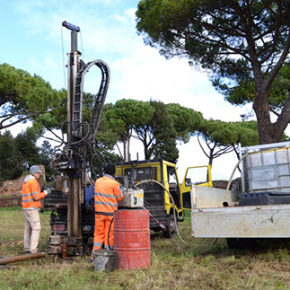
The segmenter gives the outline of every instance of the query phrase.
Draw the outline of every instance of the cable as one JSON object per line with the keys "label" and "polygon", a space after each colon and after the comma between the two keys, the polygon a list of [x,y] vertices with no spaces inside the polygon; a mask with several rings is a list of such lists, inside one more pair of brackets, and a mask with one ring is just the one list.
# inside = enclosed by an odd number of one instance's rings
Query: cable
{"label": "cable", "polygon": [[228,191],[230,187],[234,174],[236,170],[245,157],[246,157],[251,153],[248,153],[246,154],[241,158],[240,159],[235,166],[230,177],[226,190]]}
{"label": "cable", "polygon": [[178,228],[178,224],[177,223],[175,207],[176,207],[174,200],[171,194],[170,193],[163,184],[158,181],[154,180],[155,179],[151,179],[149,180],[145,180],[140,182],[135,185],[137,188],[137,186],[142,184],[144,183],[148,183],[152,182],[156,183],[162,187],[164,188],[164,189],[169,195],[171,199],[173,206],[173,213],[175,225],[177,234],[181,241],[185,244],[187,244],[182,238],[180,235]]}
{"label": "cable", "polygon": [[84,55],[83,41],[82,38],[82,31],[80,31],[81,44],[82,50],[82,56],[83,62],[85,60]]}
{"label": "cable", "polygon": [[111,247],[110,242],[110,237],[109,239],[110,235],[111,227],[114,220],[114,217],[113,217],[110,223],[108,231],[108,238],[107,236],[108,240],[108,246],[110,250],[113,250],[113,247]]}
{"label": "cable", "polygon": [[63,37],[63,26],[61,26],[61,34],[62,50],[63,63],[64,79],[64,88],[67,89],[66,76],[65,71],[65,67],[64,52]]}

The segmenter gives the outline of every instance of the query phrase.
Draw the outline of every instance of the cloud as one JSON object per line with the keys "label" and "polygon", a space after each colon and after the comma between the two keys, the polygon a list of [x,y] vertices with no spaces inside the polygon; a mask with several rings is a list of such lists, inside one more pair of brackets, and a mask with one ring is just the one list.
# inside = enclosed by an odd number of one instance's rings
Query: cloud
{"label": "cloud", "polygon": [[[64,47],[64,54],[70,51],[70,31],[62,27],[62,21],[66,20],[80,27],[82,32],[78,34],[79,48],[86,63],[95,59],[102,59],[109,65],[111,72],[111,81],[106,102],[114,103],[117,99],[128,98],[148,101],[152,99],[161,101],[165,103],[177,103],[203,113],[203,117],[231,121],[240,120],[240,115],[245,110],[241,108],[235,107],[224,101],[223,97],[212,87],[207,75],[190,67],[187,59],[179,59],[175,58],[168,60],[158,54],[158,50],[144,45],[142,38],[137,35],[135,19],[135,13],[138,1],[104,0],[87,0],[73,1],[43,0],[15,1],[14,7],[21,24],[21,31],[24,31],[26,43],[31,43],[31,51],[25,55],[25,63],[28,71],[38,74],[51,83],[52,87],[59,89],[64,87],[64,73],[63,56],[67,62],[67,56],[62,54],[62,43]],[[207,164],[207,160],[197,145],[196,139],[192,139],[189,144],[180,146],[180,159],[177,165],[181,168],[192,165]],[[85,77],[85,91],[96,93],[100,83],[100,72],[98,68],[94,68]],[[228,156],[219,158],[214,161],[214,171],[219,171],[216,176],[226,173],[232,167],[228,163]],[[142,155],[137,144],[132,147],[132,156],[138,152]],[[13,64],[17,67],[17,62],[21,63],[24,57],[20,55]],[[1,49],[2,55],[5,55],[5,50]],[[225,160],[219,165],[220,160]]]}
{"label": "cloud", "polygon": [[148,100],[152,99],[162,101],[166,103],[178,103],[186,107],[202,112],[205,118],[212,118],[227,121],[236,121],[240,120],[240,115],[245,109],[232,106],[224,100],[223,96],[218,93],[212,86],[206,74],[192,68],[188,64],[188,60],[175,58],[168,60],[160,56],[157,50],[146,46],[140,42],[135,48],[134,53],[127,57],[120,59],[113,63],[112,70],[112,80],[113,98],[119,99],[124,98],[131,98],[139,100]]}

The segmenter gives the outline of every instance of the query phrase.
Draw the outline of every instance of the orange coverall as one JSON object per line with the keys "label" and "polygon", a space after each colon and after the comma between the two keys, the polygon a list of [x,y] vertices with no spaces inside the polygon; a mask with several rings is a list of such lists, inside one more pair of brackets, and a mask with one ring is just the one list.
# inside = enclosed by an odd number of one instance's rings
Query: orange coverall
{"label": "orange coverall", "polygon": [[106,174],[101,178],[97,179],[95,183],[95,194],[94,198],[95,202],[95,222],[94,241],[93,250],[97,250],[101,249],[104,244],[104,249],[112,249],[114,240],[114,221],[113,221],[114,210],[117,210],[118,206],[118,201],[123,200],[124,196],[120,188],[120,184],[110,175]]}

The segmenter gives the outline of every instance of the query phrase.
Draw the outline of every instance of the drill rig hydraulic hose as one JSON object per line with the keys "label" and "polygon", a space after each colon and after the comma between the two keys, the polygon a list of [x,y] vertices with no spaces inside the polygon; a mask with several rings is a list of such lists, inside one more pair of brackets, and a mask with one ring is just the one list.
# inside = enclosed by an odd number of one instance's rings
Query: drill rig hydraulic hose
{"label": "drill rig hydraulic hose", "polygon": [[[67,143],[63,142],[65,145],[63,149],[55,149],[55,160],[54,165],[55,169],[62,170],[68,169],[72,158],[75,147],[80,147],[84,145],[89,146],[94,143],[98,128],[101,116],[103,106],[105,102],[110,80],[110,71],[108,66],[103,60],[95,60],[83,65],[82,66],[76,77],[75,92],[72,109],[72,124],[65,122],[67,124],[72,126],[72,133],[74,138]],[[87,72],[95,65],[101,69],[101,82],[99,88],[93,107],[90,124],[83,122],[83,114],[82,110],[83,102],[83,95],[84,79]],[[81,128],[86,128],[86,132],[84,135]]]}
{"label": "drill rig hydraulic hose", "polygon": [[100,60],[94,60],[82,66],[76,78],[75,93],[74,99],[73,114],[73,129],[75,133],[82,122],[82,115],[83,93],[84,79],[85,75],[89,70],[91,68],[95,65],[99,67],[101,71],[101,81],[99,89],[93,109],[90,124],[91,129],[90,133],[88,137],[92,142],[96,135],[100,120],[102,110],[105,100],[110,80],[110,71],[108,65],[104,61]]}

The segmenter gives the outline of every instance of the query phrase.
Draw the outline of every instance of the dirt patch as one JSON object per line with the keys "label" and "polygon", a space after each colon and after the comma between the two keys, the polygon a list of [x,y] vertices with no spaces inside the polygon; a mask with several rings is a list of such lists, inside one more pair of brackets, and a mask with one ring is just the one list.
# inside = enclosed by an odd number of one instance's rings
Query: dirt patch
{"label": "dirt patch", "polygon": [[20,196],[21,194],[22,186],[25,176],[21,176],[21,177],[15,180],[10,180],[3,182],[2,188],[1,186],[0,188],[0,197],[5,196]]}
{"label": "dirt patch", "polygon": [[21,206],[21,196],[12,196],[10,197],[0,197],[0,208],[9,207],[17,207]]}
{"label": "dirt patch", "polygon": [[[28,171],[27,173],[23,173],[23,175],[17,179],[13,180],[8,180],[3,182],[2,186],[0,188],[0,197],[5,196],[20,196],[21,194],[23,182],[27,175],[28,175]],[[38,181],[41,187],[44,185],[45,181],[45,169],[43,165],[38,165],[40,168],[42,172]]]}
{"label": "dirt patch", "polygon": [[25,177],[26,176],[21,176],[21,177],[15,180],[10,180],[3,182],[2,187],[0,187],[0,207],[8,207],[21,206],[21,194],[23,181]]}

